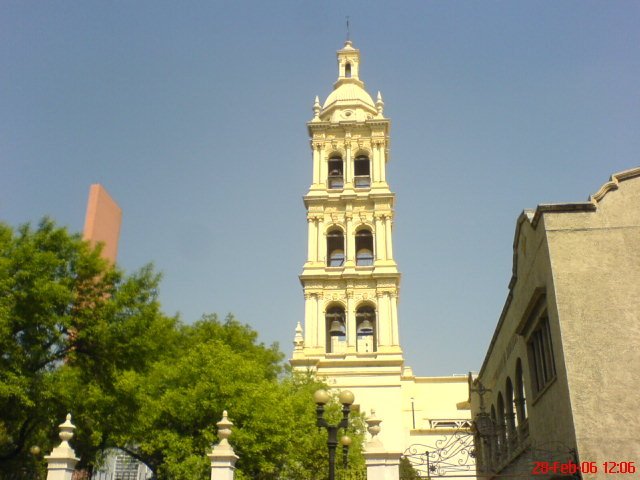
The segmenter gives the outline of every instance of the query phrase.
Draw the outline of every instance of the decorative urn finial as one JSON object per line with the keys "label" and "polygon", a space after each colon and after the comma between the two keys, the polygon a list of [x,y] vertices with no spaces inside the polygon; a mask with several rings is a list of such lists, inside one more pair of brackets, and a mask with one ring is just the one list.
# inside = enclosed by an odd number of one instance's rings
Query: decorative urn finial
{"label": "decorative urn finial", "polygon": [[231,428],[233,424],[228,418],[228,414],[226,410],[224,410],[222,419],[216,424],[218,428],[218,436],[220,439],[219,446],[223,447],[230,446],[228,440],[232,433]]}
{"label": "decorative urn finial", "polygon": [[71,413],[67,413],[65,422],[59,425],[60,432],[59,433],[59,437],[62,441],[62,445],[68,446],[68,442],[72,439],[74,434],[73,432],[76,427],[71,423]]}

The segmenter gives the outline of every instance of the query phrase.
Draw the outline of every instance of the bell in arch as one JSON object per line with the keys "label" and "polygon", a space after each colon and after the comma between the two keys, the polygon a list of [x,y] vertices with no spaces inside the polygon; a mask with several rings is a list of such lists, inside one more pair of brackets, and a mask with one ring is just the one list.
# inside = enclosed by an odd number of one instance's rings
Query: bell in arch
{"label": "bell in arch", "polygon": [[360,322],[357,330],[357,334],[362,336],[367,335],[372,335],[374,331],[374,330],[373,326],[371,322],[368,318],[364,318],[366,319],[361,322]]}
{"label": "bell in arch", "polygon": [[336,336],[343,336],[346,334],[346,330],[343,322],[339,320],[335,319],[334,319],[331,323],[329,331],[329,335],[333,337]]}

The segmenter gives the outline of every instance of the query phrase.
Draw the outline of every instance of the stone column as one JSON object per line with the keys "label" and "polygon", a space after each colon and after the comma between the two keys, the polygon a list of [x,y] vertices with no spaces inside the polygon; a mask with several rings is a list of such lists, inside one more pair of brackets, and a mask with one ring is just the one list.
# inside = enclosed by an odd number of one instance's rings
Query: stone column
{"label": "stone column", "polygon": [[312,144],[313,152],[313,177],[312,182],[314,186],[320,183],[320,167],[321,157],[320,155],[321,143],[317,142]]}
{"label": "stone column", "polygon": [[384,292],[378,291],[376,294],[378,306],[378,346],[388,346],[392,344],[391,334],[392,313],[389,292]]}
{"label": "stone column", "polygon": [[228,441],[228,439],[231,434],[231,427],[234,424],[228,420],[226,409],[223,413],[223,418],[217,423],[218,429],[218,436],[221,440],[208,455],[211,463],[211,480],[234,480],[235,464],[239,457],[235,453]]}
{"label": "stone column", "polygon": [[391,340],[390,344],[394,346],[400,346],[398,328],[397,306],[398,296],[397,291],[390,293],[391,319]]}
{"label": "stone column", "polygon": [[325,228],[325,223],[322,218],[318,218],[316,232],[317,230],[317,260],[320,262],[324,262],[325,265],[327,265],[327,250]]}
{"label": "stone column", "polygon": [[315,310],[314,295],[309,293],[304,293],[305,305],[305,329],[304,333],[305,337],[305,346],[310,347],[317,345],[317,338],[313,338],[317,331],[312,328],[313,322],[312,317]]}
{"label": "stone column", "polygon": [[318,218],[314,216],[309,215],[307,216],[308,226],[308,262],[314,263],[318,261],[318,244],[317,246],[318,238],[317,230],[318,226]]}
{"label": "stone column", "polygon": [[48,464],[47,480],[71,480],[74,472],[75,466],[79,460],[75,455],[74,451],[68,443],[73,436],[73,431],[75,427],[71,422],[71,414],[67,414],[65,422],[59,425],[60,432],[59,436],[62,441],[59,446],[54,448],[49,456],[44,456]]}
{"label": "stone column", "polygon": [[355,238],[353,230],[353,217],[351,213],[345,213],[345,229],[346,233],[345,244],[345,265],[351,266],[355,264]]}
{"label": "stone column", "polygon": [[381,173],[380,169],[379,154],[378,142],[373,142],[372,147],[371,171],[370,171],[372,182],[379,182]]}
{"label": "stone column", "polygon": [[316,296],[316,320],[318,336],[318,340],[317,345],[323,349],[327,348],[326,347],[326,322],[323,310],[323,296],[320,292],[314,296]]}
{"label": "stone column", "polygon": [[378,155],[380,167],[380,181],[382,182],[386,182],[386,164],[385,157],[384,142],[380,141],[377,145],[379,153]]}
{"label": "stone column", "polygon": [[327,186],[328,168],[327,160],[324,158],[324,148],[320,142],[318,145],[318,154],[319,176],[319,183]]}
{"label": "stone column", "polygon": [[348,351],[354,352],[356,349],[356,338],[357,334],[356,329],[356,318],[354,308],[354,291],[347,291],[346,294],[347,300],[346,315],[347,337],[347,341]]}
{"label": "stone column", "polygon": [[378,213],[374,213],[375,230],[374,234],[375,246],[375,260],[385,260],[386,258],[385,236],[383,226],[383,221],[382,216]]}
{"label": "stone column", "polygon": [[371,410],[371,416],[365,421],[368,425],[368,430],[371,435],[370,441],[366,443],[363,454],[367,471],[367,480],[399,480],[399,465],[401,456],[400,452],[387,452],[379,439],[375,438],[381,429],[380,424],[382,421],[375,417],[375,411]]}
{"label": "stone column", "polygon": [[393,258],[392,243],[392,220],[390,215],[385,215],[384,218],[385,227],[384,229],[385,233],[386,259],[391,261]]}
{"label": "stone column", "polygon": [[353,164],[351,143],[347,138],[345,141],[345,161],[344,170],[345,168],[344,175],[345,183],[353,183]]}

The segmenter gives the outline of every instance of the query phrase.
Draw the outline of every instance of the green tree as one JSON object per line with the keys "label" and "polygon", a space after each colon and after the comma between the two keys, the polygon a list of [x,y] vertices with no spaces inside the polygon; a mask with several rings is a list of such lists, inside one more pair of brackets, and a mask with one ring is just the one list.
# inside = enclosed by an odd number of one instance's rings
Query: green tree
{"label": "green tree", "polygon": [[[74,443],[77,453],[89,463],[108,442],[106,433],[111,423],[129,421],[129,415],[123,408],[112,387],[123,371],[143,371],[158,357],[171,348],[170,338],[176,321],[161,314],[156,298],[159,278],[149,266],[134,275],[126,277],[100,257],[100,249],[92,249],[77,235],[72,235],[45,218],[35,230],[26,225],[14,230],[0,223],[0,472],[36,471],[43,464],[29,452],[34,444],[46,453],[52,448],[57,425],[70,409],[78,428]],[[92,403],[101,403],[102,409],[90,410]],[[108,419],[102,415],[107,409],[114,418]]]}
{"label": "green tree", "polygon": [[[34,229],[27,225],[15,230],[0,223],[0,479],[8,473],[23,472],[24,478],[35,478],[43,469],[42,456],[33,456],[31,446],[38,445],[42,453],[48,453],[57,441],[57,425],[70,410],[77,428],[72,444],[81,460],[81,467],[90,468],[99,463],[101,453],[113,447],[123,449],[149,466],[158,480],[206,478],[208,460],[204,455],[216,441],[216,424],[225,409],[235,424],[231,441],[239,456],[237,475],[241,479],[322,478],[327,468],[326,432],[316,429],[312,393],[322,385],[310,377],[293,375],[282,367],[283,356],[275,345],[269,347],[257,342],[257,333],[229,316],[223,322],[211,314],[192,325],[184,325],[177,319],[162,314],[157,298],[159,277],[150,266],[127,276],[100,258],[100,249],[92,249],[77,235],[72,235],[46,218]],[[364,467],[360,453],[363,431],[361,420],[356,415],[352,429],[351,465],[356,469]],[[329,414],[338,410],[337,404],[328,408]]]}
{"label": "green tree", "polygon": [[[237,464],[237,478],[263,479],[317,477],[318,471],[326,472],[326,434],[315,427],[315,408],[311,395],[321,384],[306,376],[282,375],[282,355],[275,346],[269,347],[256,343],[257,333],[230,316],[220,323],[215,315],[209,315],[193,325],[181,327],[181,348],[156,363],[148,375],[132,376],[121,382],[120,387],[131,390],[137,396],[136,401],[141,407],[138,418],[131,427],[117,434],[117,444],[151,467],[159,479],[205,478],[209,460],[204,455],[216,441],[216,423],[226,409],[234,424],[231,442],[240,458]],[[354,459],[358,458],[362,433],[361,427],[354,435]]]}

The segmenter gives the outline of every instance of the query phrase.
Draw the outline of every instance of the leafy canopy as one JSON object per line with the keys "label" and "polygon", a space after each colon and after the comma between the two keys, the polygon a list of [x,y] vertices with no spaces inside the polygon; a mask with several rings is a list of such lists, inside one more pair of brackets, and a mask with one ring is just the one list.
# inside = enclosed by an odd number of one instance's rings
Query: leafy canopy
{"label": "leafy canopy", "polygon": [[[225,408],[234,424],[231,442],[240,458],[236,472],[239,479],[320,478],[327,465],[326,432],[316,429],[312,393],[321,386],[313,378],[285,373],[279,348],[258,343],[256,332],[229,316],[223,321],[211,314],[188,326],[162,313],[157,298],[160,278],[150,265],[127,277],[100,257],[100,249],[92,249],[79,238],[45,218],[35,229],[27,225],[14,230],[0,223],[0,474],[22,472],[31,479],[44,469],[42,457],[56,444],[57,425],[69,410],[78,429],[72,442],[83,468],[91,469],[100,463],[102,453],[112,447],[123,449],[149,466],[158,480],[206,478],[209,464],[205,454],[216,441],[215,426]],[[363,468],[360,452],[363,434],[362,421],[356,416],[350,434],[354,439],[351,450],[352,467]],[[40,454],[34,456],[32,446],[40,447]]]}

